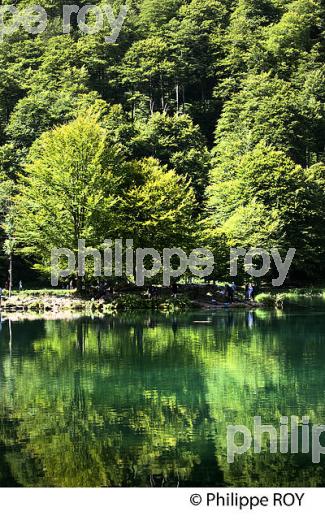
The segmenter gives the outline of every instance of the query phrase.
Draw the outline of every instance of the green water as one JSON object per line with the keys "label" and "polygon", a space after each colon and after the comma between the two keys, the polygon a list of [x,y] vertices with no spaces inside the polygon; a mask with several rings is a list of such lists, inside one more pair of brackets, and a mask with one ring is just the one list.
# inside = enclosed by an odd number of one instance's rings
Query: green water
{"label": "green water", "polygon": [[280,416],[309,415],[313,424],[325,424],[325,313],[302,309],[288,314],[262,311],[248,312],[220,311],[172,316],[139,314],[100,318],[85,317],[67,320],[2,321],[0,339],[0,486],[204,486],[306,486],[325,485],[325,454],[318,465],[312,463],[311,454],[270,454],[266,445],[260,455],[250,451],[236,458],[234,464],[227,464],[226,427],[230,424],[241,424],[251,427],[254,416],[259,415],[264,423],[279,426]]}

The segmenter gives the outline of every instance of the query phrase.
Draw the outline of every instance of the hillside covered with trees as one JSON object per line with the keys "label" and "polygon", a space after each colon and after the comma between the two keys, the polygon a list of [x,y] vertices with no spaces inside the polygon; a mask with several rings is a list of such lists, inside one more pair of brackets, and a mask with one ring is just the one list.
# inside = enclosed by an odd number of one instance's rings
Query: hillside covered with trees
{"label": "hillside covered with trees", "polygon": [[[47,277],[52,247],[76,249],[78,238],[86,239],[87,245],[99,248],[105,239],[133,238],[136,246],[157,248],[207,246],[214,251],[218,266],[216,278],[226,277],[230,246],[277,248],[285,254],[289,248],[297,248],[290,281],[321,282],[325,279],[325,127],[324,7],[321,0],[127,0],[128,12],[116,43],[106,42],[103,33],[84,35],[75,24],[69,35],[62,33],[62,0],[37,0],[49,13],[49,23],[43,34],[31,35],[22,30],[5,36],[0,44],[0,179],[1,240],[0,283],[3,287],[12,258],[18,277],[29,283],[40,272]],[[37,2],[21,0],[14,4],[22,9]],[[118,13],[123,1],[113,1],[114,12]]]}

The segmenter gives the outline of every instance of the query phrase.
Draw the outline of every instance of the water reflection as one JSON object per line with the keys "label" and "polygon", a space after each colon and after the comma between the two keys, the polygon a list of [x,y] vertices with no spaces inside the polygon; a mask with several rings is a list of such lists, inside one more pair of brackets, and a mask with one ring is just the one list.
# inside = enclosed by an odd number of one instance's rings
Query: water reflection
{"label": "water reflection", "polygon": [[288,314],[261,311],[249,312],[226,311],[180,315],[139,314],[102,318],[83,317],[73,320],[4,321],[1,325],[0,364],[0,484],[14,486],[92,486],[287,485],[325,485],[324,465],[312,465],[310,455],[245,454],[230,466],[226,459],[226,428],[229,423],[251,426],[254,415],[261,415],[264,421],[278,426],[280,415],[310,415],[312,422],[322,424],[325,420],[325,323],[323,314],[305,310]]}

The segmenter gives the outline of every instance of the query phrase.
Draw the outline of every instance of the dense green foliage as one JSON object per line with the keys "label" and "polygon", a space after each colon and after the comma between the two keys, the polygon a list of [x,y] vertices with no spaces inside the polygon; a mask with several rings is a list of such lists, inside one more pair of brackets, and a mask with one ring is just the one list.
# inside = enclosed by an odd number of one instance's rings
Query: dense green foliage
{"label": "dense green foliage", "polygon": [[[297,249],[291,279],[322,280],[325,276],[325,267],[322,258],[325,247],[325,187],[324,152],[325,123],[324,8],[321,0],[127,0],[128,13],[117,41],[113,43],[106,42],[103,33],[84,35],[75,26],[69,34],[62,34],[62,0],[45,0],[39,3],[47,9],[50,19],[45,32],[32,36],[22,30],[6,36],[0,46],[0,170],[2,186],[0,196],[3,252],[46,270],[52,246],[76,248],[76,238],[84,238],[98,247],[104,238],[134,238],[138,245],[154,247],[208,245],[225,266],[226,249],[233,245],[264,247],[277,246],[282,252],[293,246]],[[22,0],[15,3],[22,8],[36,2]],[[112,1],[117,14],[123,0]],[[2,258],[1,263],[5,267],[9,260]]]}

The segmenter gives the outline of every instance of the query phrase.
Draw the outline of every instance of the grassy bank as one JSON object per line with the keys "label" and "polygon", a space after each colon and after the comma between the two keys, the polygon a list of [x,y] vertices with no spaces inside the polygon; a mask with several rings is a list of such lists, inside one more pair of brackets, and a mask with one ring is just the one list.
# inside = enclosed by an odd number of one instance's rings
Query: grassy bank
{"label": "grassy bank", "polygon": [[282,309],[294,306],[302,307],[307,306],[312,302],[325,303],[325,290],[322,288],[303,288],[299,289],[294,289],[283,291],[262,292],[256,296],[256,302],[265,307]]}

